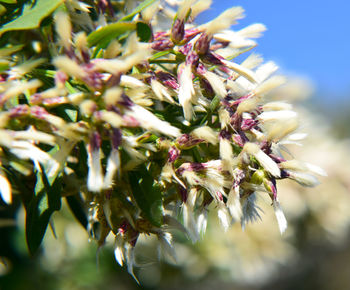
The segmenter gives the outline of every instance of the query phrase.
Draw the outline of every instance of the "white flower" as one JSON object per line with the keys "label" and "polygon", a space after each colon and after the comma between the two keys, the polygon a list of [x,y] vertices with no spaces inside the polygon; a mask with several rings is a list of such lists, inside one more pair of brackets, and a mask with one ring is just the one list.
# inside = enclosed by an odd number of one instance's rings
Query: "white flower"
{"label": "white flower", "polygon": [[239,187],[240,186],[235,186],[237,187],[232,187],[228,196],[227,202],[227,206],[230,213],[234,221],[238,221],[241,220],[242,216],[242,208],[240,200]]}
{"label": "white flower", "polygon": [[[88,169],[87,186],[89,191],[95,192],[99,192],[103,189],[103,185],[104,181],[100,157],[101,152],[100,151],[100,141],[98,140],[91,140],[87,147],[88,161]],[[94,139],[99,139],[100,137],[96,135],[91,138]]]}
{"label": "white flower", "polygon": [[242,207],[242,212],[241,225],[243,230],[244,230],[247,223],[250,222],[254,222],[261,218],[259,213],[259,209],[261,212],[261,209],[255,204],[256,202],[256,196],[254,192],[244,199]]}
{"label": "white flower", "polygon": [[180,67],[179,80],[179,89],[178,96],[180,105],[183,107],[184,115],[185,119],[188,121],[192,119],[193,112],[192,105],[192,101],[195,94],[194,88],[193,86],[192,77],[191,66],[189,65],[185,65],[181,72],[181,68]]}
{"label": "white flower", "polygon": [[274,210],[278,224],[281,234],[283,234],[287,228],[287,221],[282,210],[282,208],[280,204],[277,200],[274,200],[273,203]]}
{"label": "white flower", "polygon": [[175,263],[177,262],[175,250],[172,243],[172,235],[168,232],[161,231],[157,234],[160,245],[163,251],[170,256]]}
{"label": "white flower", "polygon": [[107,163],[106,173],[104,178],[103,187],[105,189],[106,189],[110,188],[113,184],[113,180],[116,173],[117,172],[119,171],[120,167],[120,155],[119,150],[113,148],[109,156]]}
{"label": "white flower", "polygon": [[12,203],[12,193],[11,186],[8,180],[3,174],[1,171],[0,178],[0,193],[1,197],[5,203],[9,204]]}
{"label": "white flower", "polygon": [[266,154],[259,148],[259,146],[253,143],[247,142],[244,146],[243,151],[241,152],[246,152],[249,154],[254,156],[262,166],[263,167],[274,176],[276,177],[280,177],[281,173],[279,168],[277,164]]}
{"label": "white flower", "polygon": [[220,221],[220,223],[224,229],[226,231],[227,231],[231,223],[231,217],[229,212],[226,206],[223,202],[219,202],[218,207],[218,217]]}
{"label": "white flower", "polygon": [[146,129],[147,130],[154,132],[159,132],[165,135],[172,137],[177,137],[181,135],[180,131],[178,128],[171,126],[168,122],[164,121],[163,121],[158,118],[152,113],[144,108],[138,105],[134,104],[126,111],[126,115],[127,115],[134,118],[139,122],[140,126]]}
{"label": "white flower", "polygon": [[203,126],[193,130],[191,133],[194,137],[202,139],[214,145],[216,145],[217,144],[219,140],[218,137],[218,133],[216,132],[211,128],[207,126]]}

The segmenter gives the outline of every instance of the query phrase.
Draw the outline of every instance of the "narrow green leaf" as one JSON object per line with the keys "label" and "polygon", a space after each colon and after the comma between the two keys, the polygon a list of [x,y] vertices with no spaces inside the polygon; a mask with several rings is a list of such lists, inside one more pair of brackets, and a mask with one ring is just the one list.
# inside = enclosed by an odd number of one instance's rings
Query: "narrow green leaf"
{"label": "narrow green leaf", "polygon": [[135,15],[141,12],[141,11],[149,6],[155,2],[157,0],[145,0],[136,7],[130,14],[126,16],[119,20],[122,21],[128,21],[132,20]]}
{"label": "narrow green leaf", "polygon": [[136,26],[137,34],[141,42],[147,42],[151,39],[152,33],[152,32],[149,26],[145,23],[141,22],[137,22]]}
{"label": "narrow green leaf", "polygon": [[90,47],[91,47],[98,44],[103,46],[106,47],[111,40],[129,31],[137,29],[136,28],[136,24],[134,23],[123,23],[117,22],[119,23],[114,23],[103,27],[89,34],[87,38],[89,48]]}
{"label": "narrow green leaf", "polygon": [[9,61],[1,59],[0,60],[0,73],[5,71],[9,69]]}
{"label": "narrow green leaf", "polygon": [[25,6],[23,10],[22,15],[16,18],[12,21],[4,25],[0,30],[0,35],[8,31],[15,30],[27,30],[31,29],[38,28],[41,22],[44,18],[52,13],[64,0],[49,0],[51,1],[43,0],[36,0],[34,5],[32,7],[29,4]]}
{"label": "narrow green leaf", "polygon": [[17,2],[17,0],[0,0],[0,2],[8,4],[16,4]]}
{"label": "narrow green leaf", "polygon": [[162,217],[163,213],[162,206],[162,197],[161,190],[159,186],[154,180],[144,165],[139,167],[137,172],[129,172],[129,177],[130,183],[132,190],[133,195],[135,198],[137,204],[140,208],[146,217],[153,225],[157,226],[161,226],[162,222]]}
{"label": "narrow green leaf", "polygon": [[17,51],[23,48],[25,46],[23,45],[17,45],[13,46],[8,46],[0,48],[0,57],[3,57],[8,56]]}
{"label": "narrow green leaf", "polygon": [[52,214],[55,211],[59,210],[61,206],[61,198],[60,194],[62,187],[62,177],[57,177],[52,183],[46,175],[43,169],[37,174],[37,184],[35,190],[36,194],[30,202],[27,209],[26,216],[26,239],[29,251],[33,255],[38,249],[41,243],[44,236]]}
{"label": "narrow green leaf", "polygon": [[79,196],[71,195],[73,196],[67,196],[66,199],[68,205],[70,209],[74,216],[84,228],[87,228],[88,222],[88,220],[85,212],[83,207],[83,203],[79,198]]}

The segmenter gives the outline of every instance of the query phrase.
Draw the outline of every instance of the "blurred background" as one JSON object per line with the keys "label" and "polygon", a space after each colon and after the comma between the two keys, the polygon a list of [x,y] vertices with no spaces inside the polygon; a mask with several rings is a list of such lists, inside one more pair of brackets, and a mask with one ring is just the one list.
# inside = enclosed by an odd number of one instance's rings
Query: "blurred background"
{"label": "blurred background", "polygon": [[[200,23],[210,20],[228,7],[240,5],[246,10],[246,17],[233,29],[238,30],[249,24],[259,22],[266,25],[267,29],[254,51],[264,56],[265,60],[274,60],[291,80],[289,84],[274,92],[271,98],[283,98],[296,105],[303,121],[301,131],[309,134],[302,147],[291,145],[290,149],[298,159],[319,165],[327,171],[329,177],[320,179],[321,185],[315,188],[307,189],[293,183],[283,182],[279,185],[279,197],[289,223],[286,233],[281,236],[269,201],[261,194],[262,221],[249,225],[244,232],[237,223],[227,233],[223,232],[215,215],[210,218],[207,232],[201,241],[193,245],[182,235],[175,232],[176,263],[158,251],[155,241],[145,237],[137,248],[137,264],[136,274],[142,286],[138,285],[128,273],[115,262],[113,252],[113,241],[97,252],[97,245],[93,242],[89,243],[85,230],[74,220],[66,205],[63,211],[54,215],[57,240],[49,229],[46,235],[42,251],[35,257],[29,257],[25,243],[23,210],[14,214],[13,208],[0,205],[0,289],[85,289],[211,289],[216,288],[245,290],[286,289],[317,289],[321,290],[350,289],[350,141],[350,105],[349,101],[350,89],[349,59],[350,41],[348,35],[350,2],[345,0],[321,1],[312,0],[304,1],[246,0],[226,1],[214,0],[212,8],[198,17]],[[156,260],[159,254],[161,261]]]}

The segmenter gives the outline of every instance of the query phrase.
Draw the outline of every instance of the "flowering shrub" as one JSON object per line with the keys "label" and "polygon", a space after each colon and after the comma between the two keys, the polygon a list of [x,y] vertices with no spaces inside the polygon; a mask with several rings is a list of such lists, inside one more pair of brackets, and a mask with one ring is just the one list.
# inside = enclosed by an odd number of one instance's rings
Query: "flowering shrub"
{"label": "flowering shrub", "polygon": [[180,229],[194,242],[206,228],[208,210],[215,210],[225,231],[233,222],[240,222],[243,228],[250,222],[260,218],[260,210],[256,202],[255,192],[265,192],[270,197],[281,233],[288,227],[277,195],[277,180],[289,178],[305,186],[314,186],[319,182],[313,174],[325,175],[324,171],[313,165],[292,159],[291,153],[282,156],[285,144],[298,142],[305,135],[295,132],[298,128],[298,117],[288,102],[268,101],[267,93],[285,82],[285,78],[274,74],[278,67],[272,62],[263,63],[261,56],[252,53],[239,65],[234,58],[256,47],[255,39],[266,29],[262,24],[254,24],[238,31],[229,30],[243,15],[243,8],[237,7],[226,10],[214,20],[199,26],[194,24],[195,16],[210,6],[210,1],[183,1],[174,13],[169,3],[147,0],[137,5],[132,1],[123,3],[104,0],[94,1],[53,1],[37,0],[33,6],[12,3],[1,5],[9,11],[0,32],[7,43],[0,50],[1,64],[0,93],[1,197],[7,203],[11,203],[12,197],[20,199],[26,210],[26,237],[29,250],[33,254],[38,248],[54,211],[60,210],[62,199],[66,200],[75,217],[87,230],[90,236],[102,246],[110,233],[115,234],[115,258],[120,265],[127,264],[128,271],[133,275],[134,249],[140,234],[155,235],[164,249],[173,257],[171,229]]}

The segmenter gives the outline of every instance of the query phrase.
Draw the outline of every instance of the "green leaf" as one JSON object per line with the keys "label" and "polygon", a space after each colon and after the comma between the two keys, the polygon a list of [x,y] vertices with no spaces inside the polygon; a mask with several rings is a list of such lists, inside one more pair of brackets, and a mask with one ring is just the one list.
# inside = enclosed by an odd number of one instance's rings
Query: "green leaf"
{"label": "green leaf", "polygon": [[26,239],[29,251],[33,255],[38,249],[41,243],[44,236],[52,214],[55,211],[59,210],[61,206],[61,198],[60,194],[62,187],[62,178],[58,177],[53,180],[50,181],[46,175],[44,170],[42,169],[37,175],[38,180],[35,189],[36,194],[29,204],[27,209],[26,218]]}
{"label": "green leaf", "polygon": [[71,196],[67,196],[66,199],[68,205],[70,209],[74,216],[84,228],[87,228],[88,222],[88,220],[85,212],[83,207],[83,203],[80,197],[78,196],[73,195]]}
{"label": "green leaf", "polygon": [[0,0],[1,3],[12,4],[16,4],[17,2],[17,0]]}
{"label": "green leaf", "polygon": [[162,218],[163,214],[162,205],[162,196],[160,187],[154,180],[144,165],[140,165],[137,172],[129,172],[129,179],[132,190],[133,195],[135,198],[137,204],[140,208],[144,214],[147,219],[154,225],[158,227],[162,225]]}
{"label": "green leaf", "polygon": [[9,64],[10,62],[6,60],[0,59],[0,73],[5,71],[9,69]]}
{"label": "green leaf", "polygon": [[135,15],[141,12],[141,11],[149,6],[155,2],[157,0],[145,0],[136,7],[130,14],[126,16],[119,20],[122,21],[128,21],[132,20]]}
{"label": "green leaf", "polygon": [[4,25],[0,30],[0,35],[8,31],[17,30],[27,30],[31,29],[38,28],[41,22],[44,18],[52,13],[64,0],[36,0],[34,5],[31,8],[31,5],[26,5],[23,10],[22,15],[16,18],[12,21]]}
{"label": "green leaf", "polygon": [[136,24],[134,23],[119,23],[121,22],[110,24],[90,33],[87,38],[89,48],[98,44],[104,47],[108,45],[111,40],[129,31],[137,29],[136,28]]}
{"label": "green leaf", "polygon": [[14,46],[9,46],[0,48],[0,57],[3,57],[8,56],[21,49],[25,46],[23,45],[16,45]]}
{"label": "green leaf", "polygon": [[141,42],[147,42],[151,39],[152,33],[152,32],[149,26],[145,23],[141,22],[137,22],[136,27],[137,34]]}

